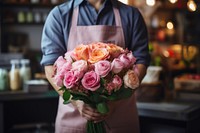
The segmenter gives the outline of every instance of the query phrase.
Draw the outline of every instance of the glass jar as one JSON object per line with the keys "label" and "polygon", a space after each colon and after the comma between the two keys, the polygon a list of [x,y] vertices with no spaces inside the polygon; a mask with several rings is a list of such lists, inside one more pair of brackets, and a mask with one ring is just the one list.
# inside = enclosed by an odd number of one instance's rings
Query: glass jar
{"label": "glass jar", "polygon": [[39,3],[39,0],[31,0],[31,3],[34,4]]}
{"label": "glass jar", "polygon": [[22,83],[22,85],[27,81],[31,79],[31,75],[30,60],[28,59],[23,59],[19,62],[21,63],[20,74],[21,79]]}
{"label": "glass jar", "polygon": [[23,11],[19,11],[17,17],[18,24],[19,23],[24,23],[25,21],[25,13]]}
{"label": "glass jar", "polygon": [[10,61],[11,65],[11,69],[9,74],[10,84],[10,89],[14,91],[19,90],[20,90],[21,86],[20,69],[19,71],[20,67],[19,64],[19,60],[15,59],[13,59]]}
{"label": "glass jar", "polygon": [[6,69],[0,68],[0,91],[6,90],[8,87],[8,73]]}
{"label": "glass jar", "polygon": [[32,23],[33,21],[33,14],[30,10],[29,12],[27,12],[26,16],[26,20],[28,23]]}
{"label": "glass jar", "polygon": [[51,0],[51,4],[58,4],[59,1],[57,0]]}
{"label": "glass jar", "polygon": [[42,17],[40,13],[41,12],[35,12],[34,15],[34,19],[35,23],[41,23],[42,21]]}

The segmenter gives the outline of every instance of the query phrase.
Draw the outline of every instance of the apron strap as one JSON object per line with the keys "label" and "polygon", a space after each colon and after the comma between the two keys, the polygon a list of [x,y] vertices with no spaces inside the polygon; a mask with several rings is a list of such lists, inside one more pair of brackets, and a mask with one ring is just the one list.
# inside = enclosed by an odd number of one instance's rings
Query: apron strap
{"label": "apron strap", "polygon": [[[118,26],[122,27],[121,18],[119,11],[115,2],[112,1],[114,0],[111,0],[113,5],[113,9],[114,13],[116,26]],[[74,10],[74,11],[72,15],[72,20],[71,23],[72,21],[71,27],[76,27],[78,23],[78,18],[79,10],[79,6],[77,6]]]}
{"label": "apron strap", "polygon": [[113,8],[115,19],[116,26],[118,26],[122,27],[121,18],[118,7],[116,1],[112,0],[111,0],[113,7]]}

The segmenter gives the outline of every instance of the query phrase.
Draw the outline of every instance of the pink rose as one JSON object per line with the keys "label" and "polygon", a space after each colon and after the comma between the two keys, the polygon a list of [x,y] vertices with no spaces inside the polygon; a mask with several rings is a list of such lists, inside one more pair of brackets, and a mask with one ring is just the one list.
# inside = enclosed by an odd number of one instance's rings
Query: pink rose
{"label": "pink rose", "polygon": [[54,65],[60,67],[58,66],[62,66],[66,61],[63,57],[64,56],[59,56],[55,62]]}
{"label": "pink rose", "polygon": [[72,63],[72,70],[75,71],[86,72],[88,68],[87,61],[83,60],[78,60]]}
{"label": "pink rose", "polygon": [[96,73],[94,71],[90,71],[90,72],[85,73],[84,77],[83,75],[82,81],[81,81],[84,88],[91,91],[96,91],[100,86],[100,76]]}
{"label": "pink rose", "polygon": [[109,95],[111,95],[112,91],[115,90],[115,84],[112,82],[110,82],[106,84],[105,87],[108,92]]}
{"label": "pink rose", "polygon": [[106,84],[105,86],[109,94],[113,93],[111,92],[114,91],[119,90],[121,88],[122,84],[122,79],[117,75],[115,75],[112,80],[112,81]]}
{"label": "pink rose", "polygon": [[113,73],[117,73],[121,72],[121,71],[124,67],[123,61],[122,63],[121,60],[117,58],[115,58],[111,64],[111,68]]}
{"label": "pink rose", "polygon": [[128,53],[127,52],[127,57],[128,57],[130,61],[130,65],[133,65],[136,61],[136,59],[131,51]]}
{"label": "pink rose", "polygon": [[121,54],[119,57],[120,61],[123,62],[125,68],[128,68],[130,65],[131,61],[127,55],[125,54]]}
{"label": "pink rose", "polygon": [[63,82],[64,76],[59,74],[56,74],[53,79],[54,79],[54,83],[59,87],[62,87],[63,86]]}
{"label": "pink rose", "polygon": [[122,84],[122,79],[117,75],[115,75],[112,81],[113,85],[114,83],[115,89],[115,90],[119,90],[121,88]]}
{"label": "pink rose", "polygon": [[60,71],[62,67],[66,62],[66,60],[62,57],[64,56],[59,56],[55,62],[54,65],[57,71]]}
{"label": "pink rose", "polygon": [[66,52],[64,57],[68,63],[69,62],[72,63],[73,61],[71,56],[73,51],[69,51],[67,52]]}
{"label": "pink rose", "polygon": [[73,71],[75,76],[79,79],[81,79],[83,77],[84,73],[83,71],[75,70],[77,71]]}
{"label": "pink rose", "polygon": [[133,67],[133,71],[138,75],[140,75],[139,70],[137,66],[138,65],[134,65]]}
{"label": "pink rose", "polygon": [[63,83],[66,88],[71,88],[75,86],[79,79],[74,73],[73,71],[67,71],[64,76],[64,80]]}
{"label": "pink rose", "polygon": [[59,67],[58,71],[59,69],[58,73],[57,71],[58,74],[65,75],[66,72],[71,70],[72,68],[72,64],[69,62],[64,62],[66,63],[62,65],[64,66]]}
{"label": "pink rose", "polygon": [[139,85],[139,79],[137,75],[133,70],[129,70],[125,75],[123,78],[125,87],[126,89],[128,87],[132,89],[136,89]]}
{"label": "pink rose", "polygon": [[97,61],[99,62],[95,63],[95,72],[99,75],[103,77],[107,76],[107,75],[111,70],[111,63],[110,62],[106,60],[101,60],[103,61]]}

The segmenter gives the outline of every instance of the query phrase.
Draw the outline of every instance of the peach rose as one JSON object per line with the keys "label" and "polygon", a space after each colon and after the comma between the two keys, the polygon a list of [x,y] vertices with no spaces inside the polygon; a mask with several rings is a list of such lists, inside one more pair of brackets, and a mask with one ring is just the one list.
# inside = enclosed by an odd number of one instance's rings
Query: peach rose
{"label": "peach rose", "polygon": [[113,51],[121,51],[121,52],[125,50],[121,47],[111,43],[108,44],[109,47],[107,47]]}
{"label": "peach rose", "polygon": [[93,64],[101,60],[105,60],[109,58],[109,53],[106,48],[95,48],[97,49],[93,49],[90,54],[89,57],[88,62],[92,63]]}
{"label": "peach rose", "polygon": [[78,60],[82,60],[80,59],[87,60],[88,60],[89,50],[87,45],[81,44],[79,45],[74,49],[72,54],[71,55],[73,59]]}
{"label": "peach rose", "polygon": [[133,70],[131,70],[127,71],[127,72],[123,78],[125,87],[126,89],[128,87],[132,89],[137,89],[135,88],[139,87],[139,79],[137,75]]}
{"label": "peach rose", "polygon": [[107,44],[105,43],[99,42],[95,42],[97,43],[93,43],[89,44],[89,47],[92,51],[92,49],[101,48],[107,48]]}
{"label": "peach rose", "polygon": [[123,48],[120,47],[116,45],[112,44],[108,44],[107,47],[107,48],[109,52],[112,57],[112,58],[116,58],[117,57],[124,51]]}

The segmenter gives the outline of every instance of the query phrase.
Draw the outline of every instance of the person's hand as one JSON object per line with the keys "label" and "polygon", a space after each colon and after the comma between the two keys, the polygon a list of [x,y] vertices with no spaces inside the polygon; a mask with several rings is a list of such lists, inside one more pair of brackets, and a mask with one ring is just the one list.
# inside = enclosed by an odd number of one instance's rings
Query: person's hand
{"label": "person's hand", "polygon": [[77,108],[80,113],[80,115],[88,120],[92,121],[97,122],[103,121],[107,115],[102,114],[100,113],[95,109],[91,107],[87,104],[86,105],[83,101],[77,100],[78,101],[73,101],[72,103],[76,108],[77,106]]}
{"label": "person's hand", "polygon": [[102,121],[111,116],[120,105],[120,102],[122,101],[110,101],[107,103],[109,110],[109,112],[105,114],[102,114],[97,111],[98,110],[91,107],[87,104],[86,105],[83,101],[77,100],[78,101],[73,101],[72,104],[77,108],[80,113],[80,115],[88,120],[90,120],[94,122],[98,122]]}

